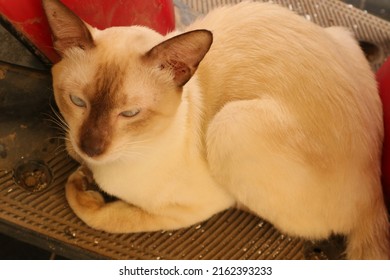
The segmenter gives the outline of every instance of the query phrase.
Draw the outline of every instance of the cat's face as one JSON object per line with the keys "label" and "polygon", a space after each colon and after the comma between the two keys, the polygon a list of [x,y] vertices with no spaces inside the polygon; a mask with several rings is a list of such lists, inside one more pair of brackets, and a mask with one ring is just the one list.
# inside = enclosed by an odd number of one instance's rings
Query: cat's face
{"label": "cat's face", "polygon": [[[95,47],[87,51],[76,49],[72,50],[69,55],[53,67],[53,82],[56,101],[69,128],[68,138],[71,142],[75,151],[84,159],[108,160],[117,158],[131,152],[133,148],[139,148],[165,130],[172,120],[180,101],[181,95],[181,89],[171,82],[171,78],[155,68],[145,56],[146,52],[161,40],[161,36],[140,28],[126,29],[114,29],[103,31],[95,40]],[[134,41],[141,42],[144,48],[131,48]],[[111,42],[118,42],[114,46]]]}
{"label": "cat's face", "polygon": [[114,27],[102,31],[91,28],[58,1],[47,0],[43,2],[53,34],[54,46],[63,58],[52,69],[55,100],[68,126],[68,138],[74,151],[85,161],[95,163],[111,161],[142,152],[142,147],[147,147],[148,143],[161,136],[172,123],[180,103],[183,87],[194,73],[199,63],[207,52],[212,42],[212,34],[205,30],[190,32],[164,41],[163,36],[147,28],[141,27]]}

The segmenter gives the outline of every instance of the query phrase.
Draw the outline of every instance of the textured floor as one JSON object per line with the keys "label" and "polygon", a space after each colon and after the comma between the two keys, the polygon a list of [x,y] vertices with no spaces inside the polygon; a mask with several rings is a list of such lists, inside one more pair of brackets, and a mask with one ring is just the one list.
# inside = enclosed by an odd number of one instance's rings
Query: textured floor
{"label": "textured floor", "polygon": [[342,1],[352,5],[355,7],[368,12],[369,13],[375,15],[382,18],[386,20],[390,20],[390,1],[388,0],[342,0]]}

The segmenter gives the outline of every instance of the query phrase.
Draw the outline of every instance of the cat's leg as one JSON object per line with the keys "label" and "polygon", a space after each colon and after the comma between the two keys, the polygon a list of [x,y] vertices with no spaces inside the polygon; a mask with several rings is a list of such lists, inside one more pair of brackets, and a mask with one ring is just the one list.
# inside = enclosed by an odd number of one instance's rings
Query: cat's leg
{"label": "cat's leg", "polygon": [[230,192],[238,201],[285,233],[309,239],[323,239],[334,233],[348,235],[347,258],[388,258],[388,224],[382,202],[378,193],[378,186],[373,186],[367,178],[367,171],[360,170],[349,160],[327,164],[326,156],[333,151],[328,147],[319,147],[317,135],[307,135],[293,114],[277,101],[269,99],[230,102],[215,117],[209,127],[207,134],[207,146],[209,165],[216,180]]}
{"label": "cat's leg", "polygon": [[119,200],[113,202],[105,203],[103,196],[98,191],[88,190],[89,185],[93,183],[92,174],[87,168],[81,167],[68,178],[65,190],[68,203],[77,216],[88,225],[93,228],[113,233],[119,233],[140,232],[164,230],[173,230],[189,226],[198,222],[201,222],[217,212],[209,212],[208,209],[212,209],[212,207],[199,208],[200,205],[193,205],[183,206],[175,204],[165,206],[159,209],[158,213],[153,213]]}

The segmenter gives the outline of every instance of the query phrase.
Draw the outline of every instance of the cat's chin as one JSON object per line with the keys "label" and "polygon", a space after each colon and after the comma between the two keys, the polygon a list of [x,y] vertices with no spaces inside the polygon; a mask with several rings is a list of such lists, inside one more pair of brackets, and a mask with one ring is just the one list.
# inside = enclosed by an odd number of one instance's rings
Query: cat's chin
{"label": "cat's chin", "polygon": [[76,152],[78,156],[80,163],[83,163],[87,165],[92,165],[96,166],[100,165],[104,165],[116,162],[120,160],[120,156],[115,155],[111,154],[112,155],[107,154],[103,154],[95,157],[91,157],[81,152]]}
{"label": "cat's chin", "polygon": [[102,155],[103,156],[95,157],[82,156],[83,161],[88,165],[92,165],[96,166],[100,165],[104,165],[116,162],[120,159],[116,156],[112,156]]}
{"label": "cat's chin", "polygon": [[[80,163],[90,165],[102,165],[111,163],[119,160],[121,156],[113,153],[110,154],[106,152],[98,156],[92,157],[81,151],[81,149],[72,141],[67,141],[66,143],[66,147],[67,151],[71,157]],[[68,138],[72,139],[71,137]]]}

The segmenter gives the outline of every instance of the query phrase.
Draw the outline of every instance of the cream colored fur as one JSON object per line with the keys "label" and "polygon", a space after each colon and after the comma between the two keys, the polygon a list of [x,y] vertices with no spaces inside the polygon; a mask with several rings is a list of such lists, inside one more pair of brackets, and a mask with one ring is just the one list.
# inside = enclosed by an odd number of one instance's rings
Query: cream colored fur
{"label": "cream colored fur", "polygon": [[[381,105],[373,74],[356,42],[347,30],[337,27],[324,29],[276,5],[245,2],[235,6],[219,8],[188,27],[185,31],[207,29],[213,33],[213,43],[197,69],[189,67],[192,77],[182,88],[171,85],[174,75],[153,64],[156,59],[142,56],[155,46],[180,33],[176,32],[164,37],[144,27],[111,28],[101,31],[89,27],[95,46],[62,48],[63,59],[53,67],[54,88],[57,102],[69,128],[69,149],[84,165],[69,178],[66,188],[67,199],[74,212],[91,227],[110,232],[134,232],[181,228],[200,222],[221,211],[239,203],[270,222],[284,233],[309,239],[327,238],[333,233],[348,236],[346,256],[351,259],[389,259],[389,226],[380,185],[380,161],[383,130]],[[85,88],[90,87],[100,62],[113,62],[122,66],[124,80],[116,92],[125,98],[107,116],[107,128],[114,129],[109,144],[99,156],[88,156],[80,146],[82,125],[91,113],[88,102],[92,97]],[[180,59],[181,51],[191,57],[196,44],[206,49],[207,35],[195,32],[186,39],[177,39],[175,58]],[[149,119],[142,111],[136,118],[145,118],[146,125],[141,127],[117,117],[118,113],[135,106],[142,108],[151,108],[159,113]],[[93,178],[104,191],[119,198],[117,202],[105,203],[99,193],[83,190],[92,180],[86,167],[92,171]],[[88,103],[84,108],[75,107],[68,98],[69,94],[77,95]],[[50,14],[54,1],[46,0],[46,12]],[[55,32],[56,27],[48,18]]]}

